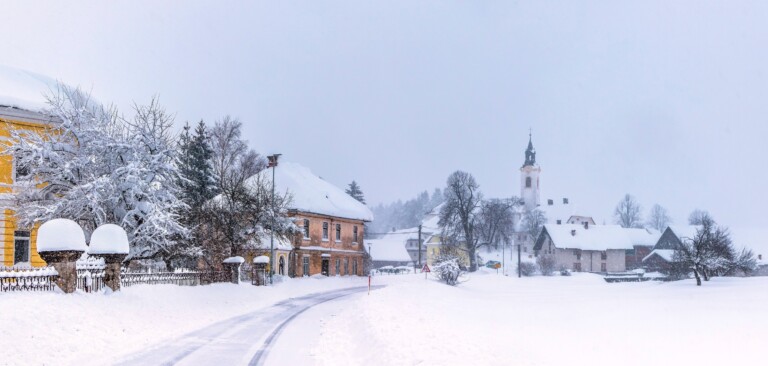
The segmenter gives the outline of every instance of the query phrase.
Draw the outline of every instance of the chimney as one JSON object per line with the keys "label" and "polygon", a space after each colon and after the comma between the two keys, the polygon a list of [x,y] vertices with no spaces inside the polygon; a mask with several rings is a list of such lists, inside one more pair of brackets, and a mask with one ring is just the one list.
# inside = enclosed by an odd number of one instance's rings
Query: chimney
{"label": "chimney", "polygon": [[572,230],[571,231],[571,235],[574,236],[576,235],[576,230],[574,229]]}
{"label": "chimney", "polygon": [[553,206],[554,203],[552,199],[548,199],[548,204],[549,206]]}
{"label": "chimney", "polygon": [[589,229],[589,222],[587,221],[586,220],[583,224],[585,229]]}
{"label": "chimney", "polygon": [[569,204],[569,202],[568,198],[563,198],[563,204]]}

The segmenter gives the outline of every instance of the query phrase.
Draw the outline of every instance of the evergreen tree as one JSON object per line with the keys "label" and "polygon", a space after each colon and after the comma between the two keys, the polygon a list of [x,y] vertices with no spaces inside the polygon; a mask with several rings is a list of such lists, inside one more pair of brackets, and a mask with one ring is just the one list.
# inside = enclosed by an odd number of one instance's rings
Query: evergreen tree
{"label": "evergreen tree", "polygon": [[210,199],[215,196],[217,192],[213,175],[213,171],[211,163],[212,155],[212,149],[210,145],[209,138],[205,123],[201,120],[196,127],[193,135],[189,135],[190,125],[185,125],[180,141],[180,148],[182,156],[181,163],[181,171],[186,181],[184,185],[184,193],[189,205],[194,208],[199,208]]}
{"label": "evergreen tree", "polygon": [[356,199],[358,201],[364,204],[366,204],[365,200],[364,195],[358,184],[353,180],[349,185],[345,192],[349,195]]}

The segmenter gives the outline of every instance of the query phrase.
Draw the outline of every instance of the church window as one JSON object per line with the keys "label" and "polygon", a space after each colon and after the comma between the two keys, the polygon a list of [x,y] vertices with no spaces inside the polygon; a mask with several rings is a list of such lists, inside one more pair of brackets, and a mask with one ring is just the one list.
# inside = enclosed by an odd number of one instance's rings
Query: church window
{"label": "church window", "polygon": [[532,182],[531,177],[526,177],[526,184],[525,182],[526,188],[531,188],[531,186]]}

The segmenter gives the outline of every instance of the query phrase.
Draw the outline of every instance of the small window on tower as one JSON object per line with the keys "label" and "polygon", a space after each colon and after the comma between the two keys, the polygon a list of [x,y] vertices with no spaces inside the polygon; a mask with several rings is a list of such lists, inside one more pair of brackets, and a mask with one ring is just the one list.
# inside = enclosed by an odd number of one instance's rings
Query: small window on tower
{"label": "small window on tower", "polygon": [[526,184],[525,182],[526,188],[531,188],[532,182],[531,177],[526,177]]}

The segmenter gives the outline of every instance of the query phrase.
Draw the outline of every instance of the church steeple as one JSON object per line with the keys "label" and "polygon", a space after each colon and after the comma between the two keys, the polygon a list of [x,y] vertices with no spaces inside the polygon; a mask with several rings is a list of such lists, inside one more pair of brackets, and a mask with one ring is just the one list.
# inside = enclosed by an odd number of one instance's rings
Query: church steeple
{"label": "church steeple", "polygon": [[536,163],[535,158],[536,152],[533,146],[532,141],[532,135],[529,131],[529,141],[527,149],[525,153],[525,162],[523,166],[535,166]]}

